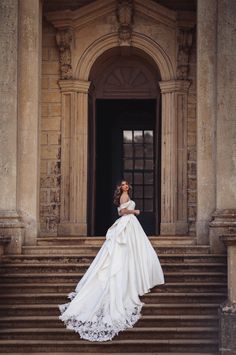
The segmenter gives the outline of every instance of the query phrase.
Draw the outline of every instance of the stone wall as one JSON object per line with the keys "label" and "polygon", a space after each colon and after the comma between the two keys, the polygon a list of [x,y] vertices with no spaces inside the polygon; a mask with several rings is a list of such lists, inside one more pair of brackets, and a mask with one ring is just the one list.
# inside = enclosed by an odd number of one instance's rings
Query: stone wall
{"label": "stone wall", "polygon": [[[60,195],[61,177],[60,173],[61,155],[60,151],[61,147],[61,96],[58,81],[60,77],[59,59],[56,44],[54,27],[45,22],[43,23],[43,53],[42,76],[42,110],[41,133],[41,174],[40,197],[40,210],[41,234],[56,234],[58,226],[60,211]],[[184,190],[188,197],[188,212],[189,234],[195,234],[196,204],[196,41],[194,37],[193,47],[191,52],[189,74],[188,79],[192,80],[189,93],[187,109],[187,136],[188,164],[187,170],[188,178],[187,190]],[[107,25],[99,22],[97,26],[90,25],[89,32],[86,26],[79,27],[75,35],[75,47],[72,52],[72,63],[75,68],[75,64],[82,55],[89,43],[93,43],[98,35],[98,27],[101,33],[106,33],[107,29]],[[176,37],[172,27],[168,34],[165,33],[158,37],[158,41],[163,47],[166,40],[169,44],[172,40],[172,46],[168,46],[168,50],[176,48]],[[138,32],[144,30],[145,17],[136,15],[135,27]],[[148,36],[157,36],[153,31],[154,25],[150,24]],[[172,60],[176,61],[175,54],[171,52]],[[94,19],[95,22],[100,20]]]}
{"label": "stone wall", "polygon": [[57,225],[59,221],[60,197],[60,161],[61,127],[61,96],[58,81],[60,77],[58,53],[55,40],[55,30],[52,26],[45,22],[43,23],[42,46],[42,108],[41,131],[41,163],[40,186],[40,212],[41,234],[57,234]]}
{"label": "stone wall", "polygon": [[197,100],[196,95],[196,37],[194,34],[193,42],[193,46],[191,52],[189,66],[189,78],[191,81],[191,85],[189,90],[188,101],[188,115],[187,134],[188,156],[188,167],[187,171],[188,175],[188,211],[189,233],[191,235],[195,235],[196,230],[195,225],[196,220],[197,200],[197,168],[196,145],[196,129],[197,125],[196,116],[196,104]]}

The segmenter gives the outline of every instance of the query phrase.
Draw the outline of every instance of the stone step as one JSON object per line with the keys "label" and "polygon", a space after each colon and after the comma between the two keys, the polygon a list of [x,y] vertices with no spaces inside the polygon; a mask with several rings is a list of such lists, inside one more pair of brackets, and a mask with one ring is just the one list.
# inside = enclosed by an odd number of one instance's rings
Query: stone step
{"label": "stone step", "polygon": [[[31,262],[27,263],[11,263],[0,265],[0,273],[2,274],[8,272],[12,273],[17,272],[21,273],[26,272],[36,273],[40,272],[49,273],[53,271],[58,273],[63,272],[78,272],[85,273],[89,267],[91,263],[48,263],[44,262],[35,264]],[[212,271],[227,272],[227,265],[222,262],[215,263],[211,262],[200,264],[186,261],[186,263],[179,262],[177,263],[169,263],[165,261],[161,264],[164,272],[169,271],[184,271],[197,272]]]}
{"label": "stone step", "polygon": [[[135,325],[135,328],[142,327],[196,327],[207,326],[218,327],[218,315],[147,315],[143,315]],[[1,317],[1,325],[2,329],[23,328],[29,328],[33,327],[42,328],[48,328],[49,330],[53,327],[58,328],[64,328],[64,323],[58,319],[58,316],[9,316],[5,317]]]}
{"label": "stone step", "polygon": [[[204,352],[204,354],[201,352],[202,353],[197,352],[191,353],[188,351],[188,353],[184,352],[178,353],[174,351],[175,352],[171,352],[171,354],[172,355],[216,355],[220,355],[220,353],[218,352]],[[144,355],[142,354],[149,355],[154,355],[153,352],[146,352],[146,351],[141,353],[139,352],[135,352],[135,353],[132,351],[128,353],[127,352],[123,353],[122,351],[122,355]],[[66,352],[56,352],[45,353],[48,355],[68,355],[68,354],[67,350]],[[155,355],[169,355],[170,353],[168,352],[157,352],[159,353],[155,353]],[[42,352],[32,352],[29,354],[34,355],[42,355]],[[25,353],[16,353],[11,352],[10,355],[25,355]],[[90,351],[89,353],[80,352],[79,355],[91,355]],[[103,352],[96,352],[96,355],[102,355],[105,353]],[[70,352],[70,355],[78,355],[78,352],[74,353],[75,352]],[[120,355],[121,353],[113,352],[112,355]]]}
{"label": "stone step", "polygon": [[217,352],[218,348],[218,342],[213,339],[176,339],[134,340],[115,340],[100,343],[84,341],[79,339],[71,341],[61,340],[18,340],[0,340],[0,352],[5,354],[18,351],[31,354],[36,351],[45,352],[52,354],[52,352],[62,352],[69,353],[73,352],[80,353],[96,353],[100,352],[110,354],[115,352],[124,353],[134,353],[140,352],[140,349],[144,349],[145,353],[149,352],[159,354],[164,352],[179,353],[188,355],[195,352],[204,354],[205,353]]}
{"label": "stone step", "polygon": [[[1,285],[0,294],[14,294],[15,292],[30,293],[39,293],[37,294],[53,292],[54,293],[69,293],[73,291],[78,283],[71,283],[65,278],[65,283],[45,283],[39,282],[37,277],[35,282],[27,280],[27,283],[6,283]],[[163,285],[154,287],[152,290],[153,293],[178,292],[197,292],[201,293],[208,292],[227,292],[227,283],[213,282],[175,282],[168,282]]]}
{"label": "stone step", "polygon": [[[25,273],[7,273],[1,274],[2,283],[26,283],[24,284],[35,282],[39,283],[42,282],[55,282],[66,283],[71,282],[78,283],[81,278],[83,277],[84,273],[75,273],[71,272],[67,273]],[[195,282],[199,281],[204,282],[218,282],[222,283],[226,282],[226,273],[222,272],[201,272],[183,271],[185,272],[177,271],[171,272],[167,271],[165,274],[165,282]]]}
{"label": "stone step", "polygon": [[[176,327],[166,327],[162,326],[160,327],[135,327],[121,333],[117,336],[116,340],[141,339],[179,339],[217,339],[218,335],[218,327],[213,326],[191,327],[180,326]],[[17,339],[24,340],[63,340],[78,340],[78,334],[72,331],[69,331],[65,328],[38,328],[26,328],[0,329],[0,339],[9,339],[13,340]]]}
{"label": "stone step", "polygon": [[[32,263],[40,265],[43,263],[53,264],[54,263],[75,263],[79,264],[86,263],[91,263],[95,256],[95,254],[83,254],[79,255],[75,254],[66,254],[62,255],[63,254],[55,255],[44,254],[26,255],[7,255],[2,258],[3,264],[16,263]],[[210,262],[213,263],[227,263],[227,255],[217,254],[200,253],[195,254],[193,253],[189,254],[183,253],[176,254],[172,253],[171,254],[165,253],[164,254],[158,253],[159,258],[161,262],[176,263],[182,263],[184,264],[188,262],[196,263],[196,265]]]}
{"label": "stone step", "polygon": [[[156,293],[152,292],[140,297],[144,303],[154,303],[158,304],[163,303],[187,303],[191,304],[196,303],[217,303],[219,304],[226,300],[226,292],[210,292],[206,293],[192,292],[174,292]],[[21,303],[30,304],[62,304],[67,302],[68,293],[43,293],[39,294],[23,293],[17,293],[13,294],[0,294],[0,304],[4,305],[15,304],[23,304]]]}
{"label": "stone step", "polygon": [[[64,255],[65,254],[75,254],[80,255],[84,254],[86,256],[87,254],[96,255],[100,248],[100,247],[96,246],[84,245],[74,245],[73,247],[69,245],[56,245],[50,248],[47,245],[43,246],[24,246],[22,249],[23,254],[28,255],[33,255],[38,254],[43,255],[47,254],[51,255],[60,254]],[[163,245],[159,245],[158,247],[154,245],[154,248],[159,255],[159,253],[166,254],[173,254],[184,253],[188,254],[195,253],[210,253],[210,247],[206,245],[183,245],[179,246]]]}
{"label": "stone step", "polygon": [[[99,237],[95,237],[75,236],[76,237],[69,236],[51,237],[37,237],[37,246],[50,245],[88,245],[95,245],[100,247],[106,239],[104,236]],[[150,236],[148,237],[152,245],[173,245],[171,246],[180,245],[192,245],[196,244],[196,238],[192,236]]]}
{"label": "stone step", "polygon": [[[212,314],[216,315],[218,311],[219,305],[218,303],[182,303],[184,304],[179,303],[167,304],[169,303],[153,304],[145,304],[142,309],[142,315],[170,315],[168,314],[176,315],[188,315]],[[0,305],[0,316],[35,316],[46,315],[50,316],[54,315],[58,315],[58,304],[10,304],[8,305]]]}

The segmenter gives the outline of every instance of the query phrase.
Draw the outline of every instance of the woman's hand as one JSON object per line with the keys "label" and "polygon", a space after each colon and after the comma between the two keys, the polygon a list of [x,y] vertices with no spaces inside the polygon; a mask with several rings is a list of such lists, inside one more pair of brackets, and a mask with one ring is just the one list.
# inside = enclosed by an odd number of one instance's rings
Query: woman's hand
{"label": "woman's hand", "polygon": [[141,214],[140,213],[140,210],[134,210],[134,214],[137,215]]}

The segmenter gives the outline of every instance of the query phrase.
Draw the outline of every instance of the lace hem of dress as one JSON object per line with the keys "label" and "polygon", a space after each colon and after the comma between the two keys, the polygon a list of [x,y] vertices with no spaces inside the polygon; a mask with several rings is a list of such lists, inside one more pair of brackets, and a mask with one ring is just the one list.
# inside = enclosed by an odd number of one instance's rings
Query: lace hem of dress
{"label": "lace hem of dress", "polygon": [[[141,311],[143,304],[133,307],[132,309],[126,310],[127,317],[122,321],[116,321],[111,324],[104,322],[104,317],[105,317],[103,308],[99,309],[96,315],[96,321],[86,321],[84,322],[79,319],[80,318],[75,316],[65,319],[64,320],[63,314],[69,306],[70,302],[59,306],[61,314],[58,318],[63,321],[66,326],[66,328],[74,331],[78,333],[82,339],[93,341],[99,341],[99,342],[112,340],[112,338],[120,332],[132,327],[138,320],[141,316]],[[72,292],[74,293],[69,294],[69,298],[73,298],[76,293]]]}

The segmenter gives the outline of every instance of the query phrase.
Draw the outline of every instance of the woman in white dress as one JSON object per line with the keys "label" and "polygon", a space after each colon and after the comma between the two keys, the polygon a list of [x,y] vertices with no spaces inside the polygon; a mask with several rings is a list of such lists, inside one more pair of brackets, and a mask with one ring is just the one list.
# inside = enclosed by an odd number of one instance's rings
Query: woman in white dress
{"label": "woman in white dress", "polygon": [[151,288],[164,283],[164,278],[162,269],[157,255],[144,231],[135,215],[139,215],[140,211],[135,209],[135,202],[130,199],[130,186],[126,181],[122,181],[116,190],[114,197],[114,202],[118,207],[118,213],[120,217],[115,222],[108,230],[106,236],[106,240],[88,269],[77,285],[75,292],[69,293],[70,302],[59,306],[61,313],[60,318],[65,324],[67,328],[79,333],[81,338],[91,341],[105,341],[110,340],[121,331],[132,327],[141,316],[141,309],[144,304],[140,301],[139,297],[149,292]]}

